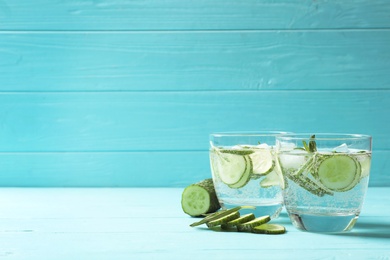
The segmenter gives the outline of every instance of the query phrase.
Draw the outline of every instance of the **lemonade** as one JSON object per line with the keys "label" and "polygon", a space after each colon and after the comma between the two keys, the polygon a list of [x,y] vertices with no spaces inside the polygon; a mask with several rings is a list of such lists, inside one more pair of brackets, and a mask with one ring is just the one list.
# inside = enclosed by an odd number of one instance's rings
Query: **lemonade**
{"label": "lemonade", "polygon": [[[333,148],[325,147],[324,143],[330,140],[318,140],[313,135],[308,144],[304,140],[301,147],[298,142],[285,142],[289,139],[278,138],[278,157],[285,183],[285,187],[283,191],[284,203],[292,222],[297,228],[308,231],[321,232],[340,232],[352,229],[361,211],[368,184],[371,161],[371,138],[366,149],[351,148],[358,146],[356,140],[343,140],[338,136],[339,141],[350,142],[349,146],[345,143]],[[360,141],[360,145],[365,141]],[[318,147],[319,142],[322,147]]]}
{"label": "lemonade", "polygon": [[[283,183],[283,179],[273,146],[270,146],[260,141],[261,137],[255,137],[257,145],[250,144],[232,145],[214,145],[221,142],[211,142],[210,153],[210,162],[213,180],[218,199],[223,208],[230,208],[243,205],[255,206],[258,214],[265,215],[269,215],[273,218],[278,217],[283,205],[282,191]],[[271,140],[274,144],[274,136]]]}

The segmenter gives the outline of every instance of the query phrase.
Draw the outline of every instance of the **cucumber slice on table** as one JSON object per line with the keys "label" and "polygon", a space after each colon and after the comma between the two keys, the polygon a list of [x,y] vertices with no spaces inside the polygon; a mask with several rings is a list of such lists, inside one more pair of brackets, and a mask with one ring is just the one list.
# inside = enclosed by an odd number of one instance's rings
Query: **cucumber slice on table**
{"label": "cucumber slice on table", "polygon": [[230,214],[238,211],[242,209],[255,209],[255,207],[253,206],[238,206],[233,208],[212,213],[201,220],[197,222],[191,224],[190,226],[193,227],[201,225],[217,219],[223,216],[226,216]]}
{"label": "cucumber slice on table", "polygon": [[285,227],[277,224],[271,224],[267,223],[257,226],[253,227],[251,231],[254,233],[263,234],[282,234],[286,232],[286,231]]}
{"label": "cucumber slice on table", "polygon": [[271,219],[269,215],[267,215],[265,216],[259,217],[247,222],[237,225],[237,230],[240,231],[251,231],[252,228],[256,226],[264,224],[270,221]]}
{"label": "cucumber slice on table", "polygon": [[236,219],[230,221],[220,226],[225,229],[230,228],[236,227],[238,225],[252,220],[256,218],[254,214],[253,213],[249,213],[247,214],[242,216]]}
{"label": "cucumber slice on table", "polygon": [[319,163],[317,175],[320,182],[328,189],[332,191],[343,192],[352,189],[359,182],[361,174],[361,167],[359,162],[351,156],[343,154],[337,154],[326,157]]}
{"label": "cucumber slice on table", "polygon": [[209,228],[219,226],[224,224],[232,220],[236,219],[240,217],[240,215],[239,211],[235,211],[237,212],[233,212],[228,215],[224,216],[222,216],[214,220],[207,222],[206,224]]}
{"label": "cucumber slice on table", "polygon": [[191,185],[190,185],[184,189],[181,200],[181,204],[183,211],[187,214],[191,216],[199,216],[207,213],[216,212],[221,207],[217,198],[212,179],[206,179],[202,181]]}

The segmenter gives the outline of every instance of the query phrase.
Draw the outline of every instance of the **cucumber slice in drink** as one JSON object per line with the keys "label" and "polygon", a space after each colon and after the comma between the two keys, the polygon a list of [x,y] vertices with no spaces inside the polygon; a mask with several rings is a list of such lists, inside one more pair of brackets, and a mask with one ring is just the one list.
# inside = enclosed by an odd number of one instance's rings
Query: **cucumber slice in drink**
{"label": "cucumber slice in drink", "polygon": [[371,164],[371,155],[367,153],[364,154],[360,155],[359,155],[356,157],[359,162],[361,166],[361,178],[363,178],[369,176]]}
{"label": "cucumber slice in drink", "polygon": [[267,216],[264,216],[256,218],[253,220],[240,224],[237,225],[237,230],[242,232],[247,231],[251,231],[252,228],[256,226],[264,224],[270,221],[271,219],[269,215],[265,215]]}
{"label": "cucumber slice in drink", "polygon": [[219,151],[219,152],[224,153],[232,154],[237,155],[248,155],[254,153],[254,151],[253,150],[245,149],[222,149],[220,150]]}
{"label": "cucumber slice in drink", "polygon": [[242,178],[247,172],[252,170],[251,167],[252,167],[250,158],[246,154],[246,156],[239,155],[227,153],[216,152],[215,154],[211,156],[211,161],[213,169],[214,174],[218,175],[222,182],[228,185],[236,184],[241,181]]}
{"label": "cucumber slice in drink", "polygon": [[276,224],[271,224],[267,223],[257,226],[253,227],[251,231],[254,233],[263,234],[282,234],[286,232],[286,230],[284,226]]}
{"label": "cucumber slice in drink", "polygon": [[216,212],[221,207],[217,198],[212,179],[206,179],[202,181],[188,186],[183,190],[181,204],[183,211],[187,214],[191,216],[199,216],[207,213]]}
{"label": "cucumber slice in drink", "polygon": [[225,216],[221,216],[218,218],[214,220],[207,222],[206,225],[210,228],[214,227],[219,226],[228,222],[232,220],[236,219],[240,217],[240,215],[239,211],[235,211],[237,212],[233,212]]}
{"label": "cucumber slice in drink", "polygon": [[260,176],[265,175],[272,171],[274,167],[273,157],[271,151],[268,149],[256,149],[253,153],[249,155],[253,163],[253,174],[260,175]]}
{"label": "cucumber slice in drink", "polygon": [[263,188],[268,188],[273,186],[280,185],[281,182],[280,179],[279,175],[278,175],[275,170],[264,177],[265,178],[260,181],[260,186]]}
{"label": "cucumber slice in drink", "polygon": [[236,189],[240,188],[244,186],[249,182],[252,172],[252,168],[253,166],[251,158],[248,156],[244,156],[246,163],[244,171],[239,181],[233,184],[227,185],[231,188]]}
{"label": "cucumber slice in drink", "polygon": [[339,192],[343,192],[351,189],[359,182],[361,174],[361,167],[359,162],[351,156],[343,154],[336,154],[324,157],[324,159],[319,163],[317,175],[320,182],[329,190]]}

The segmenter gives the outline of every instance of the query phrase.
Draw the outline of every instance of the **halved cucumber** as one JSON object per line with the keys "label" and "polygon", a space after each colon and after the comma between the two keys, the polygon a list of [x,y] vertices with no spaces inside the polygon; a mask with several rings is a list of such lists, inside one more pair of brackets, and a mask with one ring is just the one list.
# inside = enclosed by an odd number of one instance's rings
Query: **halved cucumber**
{"label": "halved cucumber", "polygon": [[249,155],[253,163],[253,174],[260,175],[260,176],[265,175],[272,171],[274,167],[273,154],[272,156],[271,150],[267,149],[256,149],[253,153]]}
{"label": "halved cucumber", "polygon": [[346,191],[351,189],[359,182],[361,174],[361,167],[359,162],[351,156],[343,154],[336,154],[324,157],[319,164],[317,174],[319,181],[328,189],[332,191],[341,192]]}
{"label": "halved cucumber", "polygon": [[284,226],[276,224],[271,224],[267,223],[257,226],[253,227],[251,231],[254,233],[263,234],[282,234],[286,232],[286,230]]}
{"label": "halved cucumber", "polygon": [[215,212],[221,207],[217,198],[212,179],[206,179],[199,182],[188,186],[184,189],[182,193],[181,204],[183,211],[187,214],[191,216],[199,216],[203,214]]}

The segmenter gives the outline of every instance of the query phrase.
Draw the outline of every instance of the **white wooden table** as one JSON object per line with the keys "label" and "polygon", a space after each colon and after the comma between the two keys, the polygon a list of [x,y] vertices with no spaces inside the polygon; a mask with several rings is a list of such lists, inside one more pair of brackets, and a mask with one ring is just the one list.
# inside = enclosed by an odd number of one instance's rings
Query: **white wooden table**
{"label": "white wooden table", "polygon": [[180,203],[182,188],[0,188],[0,259],[72,259],[247,259],[390,259],[390,188],[373,188],[369,187],[362,214],[352,232],[337,235],[308,233],[296,230],[290,223],[286,213],[282,211],[281,218],[271,221],[285,225],[288,233],[281,235],[264,235],[245,233],[212,231],[203,226],[192,228],[188,225],[198,220],[185,215],[181,209]]}

